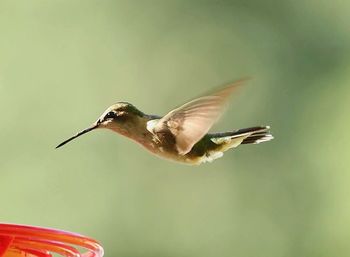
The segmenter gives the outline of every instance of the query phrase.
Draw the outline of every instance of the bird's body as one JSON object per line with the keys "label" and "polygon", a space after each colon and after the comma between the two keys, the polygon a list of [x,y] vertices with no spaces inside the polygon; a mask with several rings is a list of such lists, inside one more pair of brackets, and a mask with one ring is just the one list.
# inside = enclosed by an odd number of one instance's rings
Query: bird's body
{"label": "bird's body", "polygon": [[57,146],[57,148],[63,145],[73,139],[87,132],[97,128],[106,128],[129,138],[138,143],[157,156],[176,161],[188,164],[200,164],[206,162],[210,162],[222,156],[225,151],[231,148],[234,148],[241,144],[255,144],[271,140],[274,137],[268,132],[269,126],[260,126],[237,130],[231,132],[217,133],[208,133],[209,129],[221,114],[229,96],[239,83],[238,82],[212,94],[195,99],[172,111],[163,117],[154,115],[148,115],[143,113],[130,103],[124,102],[120,102],[110,106],[90,128],[86,129]]}
{"label": "bird's body", "polygon": [[[137,115],[134,115],[132,119],[129,120],[129,126],[124,127],[121,130],[120,126],[110,126],[108,128],[115,132],[123,135],[138,143],[154,154],[161,157],[172,160],[190,164],[200,164],[206,162],[210,162],[222,156],[224,151],[235,147],[242,143],[256,143],[269,140],[271,137],[268,133],[268,127],[256,127],[223,133],[208,133],[195,144],[188,153],[181,155],[178,152],[176,148],[176,139],[173,134],[167,132],[155,134],[153,132],[155,127],[162,117],[154,115],[147,115],[137,110]],[[132,105],[128,103],[118,103],[119,107],[113,106],[110,109],[120,108],[121,104],[129,107],[129,109]],[[136,127],[138,131],[134,131]],[[253,137],[254,141],[250,141]]]}

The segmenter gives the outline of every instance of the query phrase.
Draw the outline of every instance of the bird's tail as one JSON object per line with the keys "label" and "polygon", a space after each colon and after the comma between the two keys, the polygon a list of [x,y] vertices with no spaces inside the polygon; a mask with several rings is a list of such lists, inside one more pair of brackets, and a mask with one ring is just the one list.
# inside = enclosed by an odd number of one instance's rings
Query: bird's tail
{"label": "bird's tail", "polygon": [[272,140],[273,138],[269,131],[270,126],[259,126],[255,127],[252,127],[229,132],[210,134],[208,134],[209,138],[214,144],[210,145],[205,154],[205,158],[201,160],[203,162],[207,161],[211,162],[215,159],[219,158],[224,154],[222,153],[229,149],[237,147],[242,144],[256,144]]}
{"label": "bird's tail", "polygon": [[260,144],[258,143],[269,141],[273,139],[273,137],[270,133],[269,131],[270,127],[268,126],[260,126],[258,127],[254,127],[242,129],[236,131],[231,135],[234,137],[238,137],[242,136],[246,134],[248,135],[242,142],[241,144]]}
{"label": "bird's tail", "polygon": [[245,128],[230,132],[221,133],[213,134],[211,136],[211,140],[222,148],[219,148],[224,151],[228,149],[236,147],[241,144],[256,144],[272,140],[273,138],[269,131],[270,126],[257,126],[255,127]]}

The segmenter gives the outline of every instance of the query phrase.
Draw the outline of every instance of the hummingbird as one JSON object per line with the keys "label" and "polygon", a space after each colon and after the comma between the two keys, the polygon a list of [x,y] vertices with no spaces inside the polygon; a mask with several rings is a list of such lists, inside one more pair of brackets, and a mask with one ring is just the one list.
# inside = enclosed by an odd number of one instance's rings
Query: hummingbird
{"label": "hummingbird", "polygon": [[257,144],[272,140],[273,138],[269,131],[270,126],[258,126],[218,133],[208,133],[210,129],[223,113],[233,92],[242,84],[244,80],[239,80],[225,87],[218,89],[213,92],[194,99],[172,110],[163,116],[145,114],[133,105],[127,102],[118,102],[107,108],[99,118],[89,127],[79,132],[75,135],[59,144],[56,148],[60,147],[80,136],[96,129],[108,129],[129,138],[141,145],[149,151],[157,156],[167,159],[191,165],[196,165],[207,162],[211,162],[216,159],[222,157],[224,152],[232,148],[235,148],[242,144]]}

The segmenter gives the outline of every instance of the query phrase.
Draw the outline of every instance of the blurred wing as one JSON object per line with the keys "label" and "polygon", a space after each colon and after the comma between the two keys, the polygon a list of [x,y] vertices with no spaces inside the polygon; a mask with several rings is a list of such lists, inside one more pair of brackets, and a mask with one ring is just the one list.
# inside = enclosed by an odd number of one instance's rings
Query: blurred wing
{"label": "blurred wing", "polygon": [[159,121],[154,128],[154,134],[160,133],[169,132],[175,137],[177,150],[178,150],[179,154],[184,155],[190,151],[195,143],[197,143],[209,130],[212,126],[220,117],[224,110],[230,96],[237,87],[242,84],[243,80],[240,80],[209,95],[200,97],[189,102],[170,112],[162,118]]}

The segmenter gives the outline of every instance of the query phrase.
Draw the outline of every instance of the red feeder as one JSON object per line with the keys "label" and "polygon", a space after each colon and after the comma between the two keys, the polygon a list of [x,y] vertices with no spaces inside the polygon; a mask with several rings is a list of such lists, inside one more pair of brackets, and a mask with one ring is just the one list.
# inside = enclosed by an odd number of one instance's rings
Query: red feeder
{"label": "red feeder", "polygon": [[0,257],[52,257],[52,254],[57,254],[68,257],[103,257],[103,248],[98,242],[93,239],[77,234],[60,230],[45,228],[30,226],[10,224],[4,224],[0,223]]}

